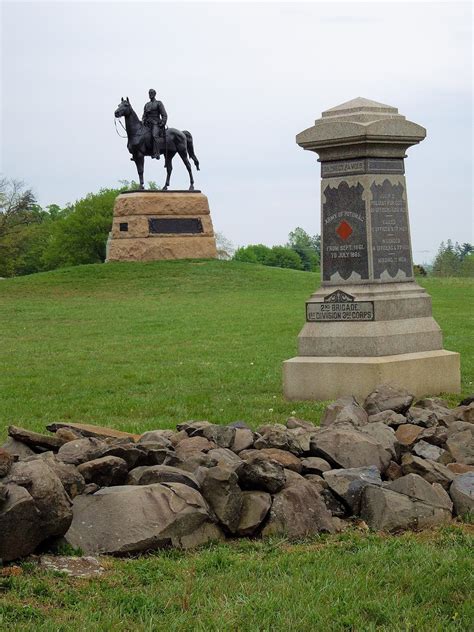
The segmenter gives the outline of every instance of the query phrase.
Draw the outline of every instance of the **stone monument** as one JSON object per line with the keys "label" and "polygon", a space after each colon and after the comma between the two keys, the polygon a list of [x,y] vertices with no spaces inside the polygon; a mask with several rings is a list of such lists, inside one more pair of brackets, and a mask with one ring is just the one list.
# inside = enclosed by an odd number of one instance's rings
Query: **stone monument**
{"label": "stone monument", "polygon": [[111,235],[108,245],[107,261],[144,261],[168,259],[217,258],[216,245],[207,197],[198,191],[134,191],[122,193],[116,198]]}
{"label": "stone monument", "polygon": [[301,147],[318,153],[321,164],[321,286],[306,303],[306,322],[298,337],[298,356],[283,363],[284,395],[291,400],[326,400],[352,394],[363,399],[382,381],[405,387],[418,396],[460,391],[460,367],[459,354],[443,350],[441,329],[432,317],[431,298],[414,280],[411,249],[404,162],[406,149],[424,139],[427,131],[398,113],[396,108],[362,98],[358,98],[323,112],[315,125],[297,135],[296,140]]}

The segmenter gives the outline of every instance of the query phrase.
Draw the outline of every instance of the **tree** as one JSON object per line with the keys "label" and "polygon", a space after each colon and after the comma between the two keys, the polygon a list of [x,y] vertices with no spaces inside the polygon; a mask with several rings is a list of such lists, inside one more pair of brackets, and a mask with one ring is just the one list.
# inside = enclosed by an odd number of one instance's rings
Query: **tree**
{"label": "tree", "polygon": [[42,211],[36,203],[35,197],[31,189],[27,189],[24,183],[18,180],[9,179],[4,177],[0,179],[0,239],[20,227],[31,224],[41,220]]}
{"label": "tree", "polygon": [[303,269],[309,271],[313,271],[317,269],[320,259],[320,236],[318,235],[310,236],[305,230],[298,226],[295,230],[289,233],[287,246],[295,251],[299,256],[302,262]]}
{"label": "tree", "polygon": [[106,253],[106,243],[112,224],[114,200],[122,189],[102,189],[96,194],[90,194],[65,209],[54,223],[52,228],[51,237],[43,257],[44,264],[47,269],[91,263],[99,263],[105,261]]}
{"label": "tree", "polygon": [[262,265],[266,265],[265,262],[270,252],[270,248],[262,244],[257,244],[238,248],[234,254],[233,259],[237,261],[247,262],[252,263],[257,263]]}
{"label": "tree", "polygon": [[458,276],[460,271],[460,260],[450,239],[448,239],[447,243],[442,242],[439,248],[438,253],[433,263],[433,275],[440,277]]}
{"label": "tree", "polygon": [[218,256],[218,259],[224,260],[228,260],[232,259],[235,251],[235,248],[232,242],[223,235],[223,233],[216,231],[215,234],[216,244]]}
{"label": "tree", "polygon": [[273,246],[267,256],[265,261],[265,265],[274,267],[289,268],[298,270],[302,270],[304,269],[302,260],[299,254],[294,249],[283,246]]}

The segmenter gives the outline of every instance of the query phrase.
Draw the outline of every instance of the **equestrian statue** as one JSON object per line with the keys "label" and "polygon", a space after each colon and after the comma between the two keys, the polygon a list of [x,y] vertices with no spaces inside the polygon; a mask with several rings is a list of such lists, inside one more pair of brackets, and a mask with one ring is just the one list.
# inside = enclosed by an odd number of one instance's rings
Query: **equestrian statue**
{"label": "equestrian statue", "polygon": [[156,91],[150,88],[149,93],[150,100],[145,106],[142,120],[141,122],[131,105],[128,97],[122,99],[115,112],[115,118],[125,117],[125,128],[128,140],[127,147],[132,156],[131,160],[136,164],[141,190],[144,190],[144,159],[146,155],[159,160],[162,153],[165,159],[165,167],[167,171],[166,183],[162,190],[168,190],[172,169],[172,159],[178,153],[187,169],[190,180],[190,191],[194,191],[194,181],[188,154],[199,172],[199,162],[194,152],[192,133],[186,130],[181,131],[174,128],[166,128],[167,114],[162,102],[155,99]]}

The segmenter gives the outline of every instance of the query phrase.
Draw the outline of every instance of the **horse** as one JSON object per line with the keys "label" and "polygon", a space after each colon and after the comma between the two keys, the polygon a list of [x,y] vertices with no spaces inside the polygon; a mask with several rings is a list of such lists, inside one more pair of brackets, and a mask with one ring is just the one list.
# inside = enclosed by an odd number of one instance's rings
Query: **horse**
{"label": "horse", "polygon": [[[115,112],[115,118],[124,117],[128,140],[127,147],[136,165],[140,183],[140,190],[144,190],[144,157],[153,155],[153,145],[152,130],[141,122],[130,104],[128,97],[122,99]],[[162,190],[168,190],[172,169],[172,159],[178,153],[187,169],[190,180],[190,191],[194,191],[194,181],[188,154],[199,172],[199,162],[194,152],[192,133],[186,130],[181,131],[174,128],[169,128],[165,130],[165,137],[159,137],[159,150],[165,157],[165,167],[167,171],[166,183]]]}

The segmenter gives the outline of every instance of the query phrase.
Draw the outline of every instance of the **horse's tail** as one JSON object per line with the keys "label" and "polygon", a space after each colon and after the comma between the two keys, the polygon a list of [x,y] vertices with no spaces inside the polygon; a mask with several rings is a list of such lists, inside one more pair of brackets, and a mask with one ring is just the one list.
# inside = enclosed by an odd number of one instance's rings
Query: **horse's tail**
{"label": "horse's tail", "polygon": [[199,165],[199,161],[196,156],[194,152],[193,138],[190,132],[186,130],[182,130],[186,138],[187,144],[187,149],[189,157],[192,159],[198,171],[200,170]]}

